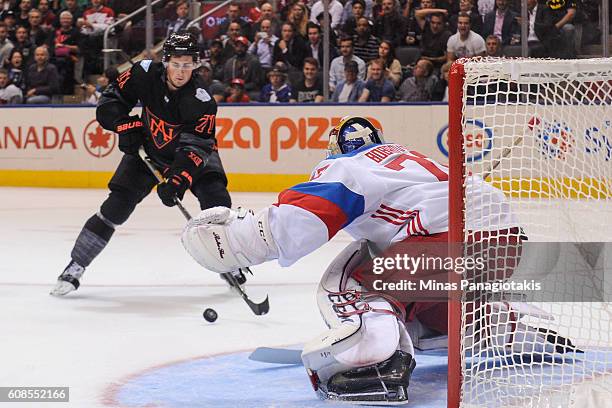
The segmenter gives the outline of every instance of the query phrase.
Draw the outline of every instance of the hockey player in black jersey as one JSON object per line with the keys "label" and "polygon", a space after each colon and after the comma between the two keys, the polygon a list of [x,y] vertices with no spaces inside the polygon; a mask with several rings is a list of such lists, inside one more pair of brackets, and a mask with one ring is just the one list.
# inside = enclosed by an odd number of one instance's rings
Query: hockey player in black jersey
{"label": "hockey player in black jersey", "polygon": [[[149,157],[164,176],[165,181],[157,186],[157,193],[165,206],[175,206],[174,197],[181,199],[188,188],[197,198],[202,209],[218,206],[231,207],[231,200],[227,188],[227,179],[218,153],[215,135],[216,102],[206,91],[199,77],[193,73],[200,65],[199,52],[195,35],[186,34],[172,34],[164,44],[162,62],[141,61],[123,73],[104,92],[97,105],[96,116],[101,126],[118,134],[118,146],[124,155],[109,183],[110,194],[95,215],[88,219],[78,237],[71,253],[71,261],[60,276],[51,294],[61,296],[77,289],[85,269],[107,244],[116,228],[127,220],[135,208],[151,191],[158,182],[137,154],[142,145]],[[131,110],[139,101],[142,105],[142,117],[131,115]]]}

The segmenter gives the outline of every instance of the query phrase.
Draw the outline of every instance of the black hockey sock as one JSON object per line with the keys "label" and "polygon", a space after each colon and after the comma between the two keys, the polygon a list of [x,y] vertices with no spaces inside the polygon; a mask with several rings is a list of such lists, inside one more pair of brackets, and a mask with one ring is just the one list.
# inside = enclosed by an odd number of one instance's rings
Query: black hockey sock
{"label": "black hockey sock", "polygon": [[114,232],[114,225],[99,214],[96,214],[86,221],[86,223],[80,233],[71,252],[71,256],[73,260],[83,267],[87,267],[100,252],[104,249]]}

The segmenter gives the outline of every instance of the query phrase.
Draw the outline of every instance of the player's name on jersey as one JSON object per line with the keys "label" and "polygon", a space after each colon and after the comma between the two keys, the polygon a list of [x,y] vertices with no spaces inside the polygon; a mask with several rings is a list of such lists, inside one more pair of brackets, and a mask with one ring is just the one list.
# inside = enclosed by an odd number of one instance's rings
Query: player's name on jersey
{"label": "player's name on jersey", "polygon": [[373,289],[378,291],[393,292],[401,291],[404,292],[420,291],[418,292],[429,291],[435,292],[446,291],[486,291],[494,293],[503,292],[515,292],[538,291],[542,290],[542,283],[534,280],[505,281],[501,280],[486,282],[476,282],[467,279],[463,279],[458,282],[439,281],[434,279],[406,280],[404,279],[397,281],[385,281],[381,279],[377,279],[372,282]]}

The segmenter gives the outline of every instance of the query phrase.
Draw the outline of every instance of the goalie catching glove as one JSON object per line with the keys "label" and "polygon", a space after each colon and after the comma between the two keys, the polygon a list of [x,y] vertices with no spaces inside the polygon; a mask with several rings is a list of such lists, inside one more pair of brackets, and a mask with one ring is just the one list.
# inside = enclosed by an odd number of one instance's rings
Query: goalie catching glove
{"label": "goalie catching glove", "polygon": [[182,243],[186,250],[199,264],[212,271],[220,273],[225,273],[278,258],[278,249],[271,232],[268,221],[268,209],[266,208],[256,213],[242,208],[235,210],[224,207],[214,207],[202,211],[198,216],[189,221],[182,234]]}

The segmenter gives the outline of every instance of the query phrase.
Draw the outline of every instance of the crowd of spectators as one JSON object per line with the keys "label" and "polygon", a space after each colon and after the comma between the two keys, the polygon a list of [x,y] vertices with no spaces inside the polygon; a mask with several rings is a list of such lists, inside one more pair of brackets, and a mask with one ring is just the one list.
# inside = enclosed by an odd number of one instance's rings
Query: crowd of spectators
{"label": "crowd of spectators", "polygon": [[[450,65],[456,58],[476,56],[520,56],[521,31],[520,0],[329,0],[330,39],[329,94],[330,101],[343,102],[443,101],[447,98],[447,77]],[[322,0],[254,0],[231,3],[212,37],[191,26],[200,39],[203,64],[198,73],[208,85],[211,94],[220,102],[324,102],[322,73],[324,36],[321,26],[324,20]],[[101,60],[102,36],[105,29],[119,18],[145,3],[144,1],[98,0],[0,0],[0,103],[50,103],[54,94],[70,95],[80,88],[86,103],[95,103],[107,80],[115,77],[116,69],[102,73]],[[528,8],[528,55],[535,57],[576,58],[582,44],[599,40],[597,0],[526,0]],[[163,6],[173,11],[173,18],[165,21],[165,35],[186,30],[189,23],[190,1],[163,1]],[[100,81],[89,85],[83,80],[91,74],[103,74]],[[113,34],[127,42],[130,36],[120,34],[128,25],[121,25]]]}

